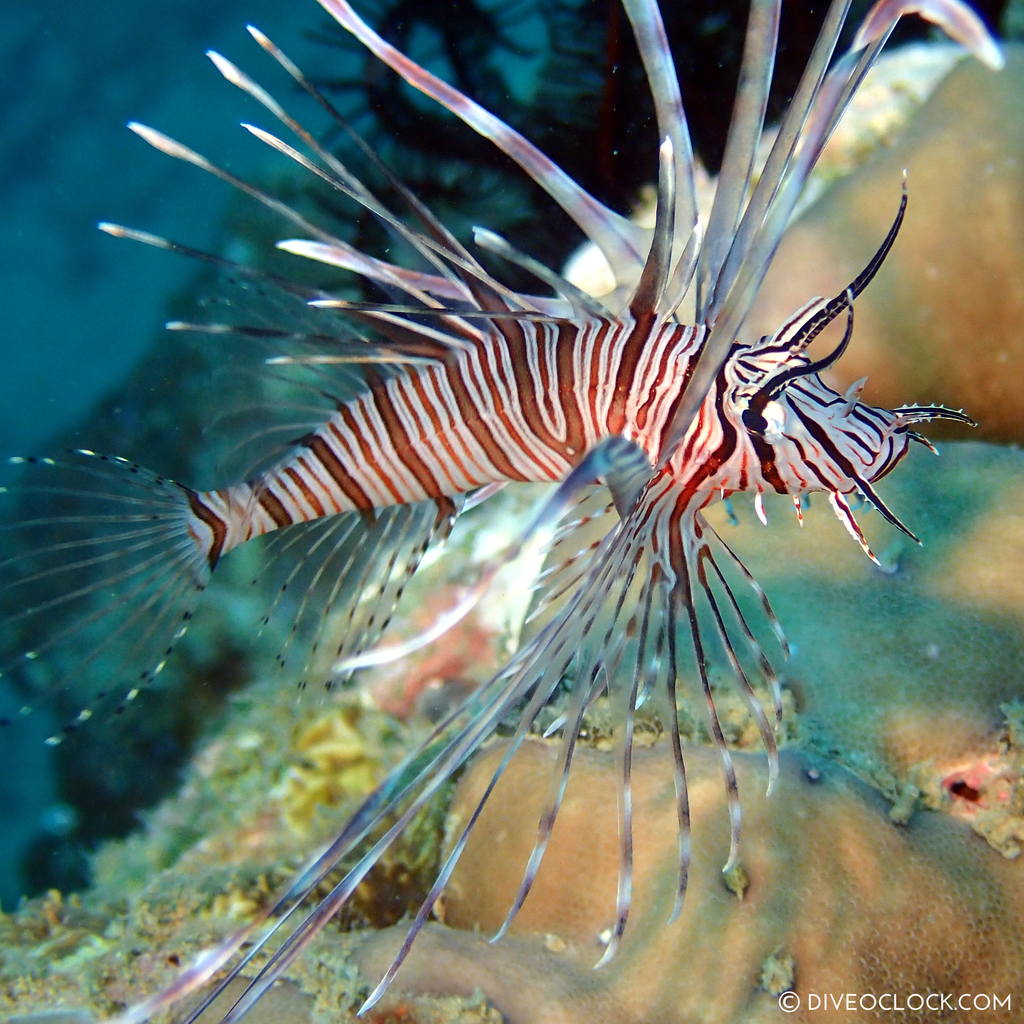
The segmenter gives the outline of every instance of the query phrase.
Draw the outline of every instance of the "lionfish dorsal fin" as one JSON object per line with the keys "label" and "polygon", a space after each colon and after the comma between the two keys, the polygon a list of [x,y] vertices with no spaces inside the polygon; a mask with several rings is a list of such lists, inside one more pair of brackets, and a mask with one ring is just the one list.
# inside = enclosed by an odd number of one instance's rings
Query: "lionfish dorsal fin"
{"label": "lionfish dorsal fin", "polygon": [[[670,137],[666,135],[659,149],[659,172],[656,205],[656,219],[649,252],[629,304],[629,311],[634,318],[638,319],[663,313],[662,302],[671,274],[676,201],[676,172],[673,145]],[[671,309],[677,304],[670,297]]]}
{"label": "lionfish dorsal fin", "polygon": [[[622,0],[629,19],[654,104],[659,137],[670,141],[676,199],[671,225],[675,255],[694,231],[699,220],[693,150],[678,78],[658,4],[652,0]],[[675,309],[683,298],[680,293],[670,305]],[[690,274],[679,275],[689,283]]]}
{"label": "lionfish dorsal fin", "polygon": [[628,279],[631,271],[642,258],[647,232],[601,203],[583,189],[561,168],[519,133],[461,92],[424,69],[386,42],[359,17],[346,0],[318,0],[322,7],[344,28],[357,38],[376,56],[417,89],[449,110],[518,164],[539,186],[543,188],[603,253],[619,280]]}

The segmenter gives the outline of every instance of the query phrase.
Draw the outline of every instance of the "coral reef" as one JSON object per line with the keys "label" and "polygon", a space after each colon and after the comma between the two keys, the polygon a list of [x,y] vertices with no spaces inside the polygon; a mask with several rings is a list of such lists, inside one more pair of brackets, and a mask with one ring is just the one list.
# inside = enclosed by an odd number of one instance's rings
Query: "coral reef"
{"label": "coral reef", "polygon": [[[289,688],[265,681],[247,689],[224,728],[195,758],[177,795],[146,816],[143,829],[125,840],[106,843],[92,861],[94,883],[86,893],[65,898],[57,891],[28,902],[16,913],[0,916],[0,1015],[65,1007],[98,1018],[108,1016],[170,978],[188,959],[227,931],[240,926],[287,881],[306,857],[336,829],[378,777],[380,765],[394,761],[410,739],[409,728],[390,716],[362,704],[354,694],[324,702],[314,714]],[[411,908],[434,874],[441,833],[441,807],[421,816],[394,851],[370,876],[347,911],[345,928],[378,928],[393,923]]]}
{"label": "coral reef", "polygon": [[[444,923],[428,927],[375,1019],[439,1020],[580,1021],[767,1021],[779,1019],[777,992],[982,992],[1024,1000],[1024,876],[1018,854],[1024,823],[1024,688],[1020,682],[1024,519],[1020,515],[1024,454],[983,444],[944,445],[941,479],[922,450],[886,487],[886,495],[928,543],[925,551],[901,542],[878,547],[887,572],[872,567],[824,509],[807,509],[802,530],[782,506],[769,503],[770,532],[747,513],[727,536],[763,578],[795,643],[795,656],[786,669],[786,743],[780,787],[766,800],[763,758],[736,705],[726,727],[737,748],[745,816],[743,866],[748,884],[740,900],[719,878],[727,836],[721,773],[710,749],[688,749],[694,807],[694,861],[685,910],[676,924],[665,925],[675,848],[665,743],[644,726],[636,761],[636,902],[622,950],[605,969],[591,971],[613,908],[616,864],[615,775],[598,709],[541,877],[509,936],[493,946],[485,938],[502,918],[534,837],[552,751],[539,741],[527,747],[481,824],[444,899]],[[310,712],[269,680],[240,698],[226,728],[195,760],[181,793],[147,818],[144,834],[105,847],[95,863],[96,886],[77,898],[51,896],[3,919],[0,1013],[68,1006],[100,1017],[170,978],[177,966],[253,912],[345,814],[358,794],[425,724],[415,713],[406,724],[348,697]],[[441,806],[369,882],[346,921],[319,938],[260,1012],[284,1021],[347,1020],[405,931],[396,921],[421,895],[437,861]],[[501,747],[485,752],[460,783],[448,821],[452,830]],[[796,1020],[883,1020],[821,1011]],[[692,744],[701,740],[699,713],[683,717]],[[427,594],[445,565],[438,563],[422,583]],[[335,805],[312,812],[314,792]],[[1016,1019],[993,1011],[978,1020]],[[888,527],[871,521],[873,540]]]}
{"label": "coral reef", "polygon": [[925,541],[923,550],[901,536],[873,529],[883,570],[870,564],[839,528],[824,529],[813,506],[802,529],[782,508],[761,543],[744,536],[743,556],[772,597],[796,650],[785,672],[798,710],[800,743],[852,768],[894,798],[916,787],[933,807],[950,798],[937,790],[938,783],[974,759],[1003,761],[1000,749],[1008,733],[1007,710],[1024,692],[1019,668],[1024,660],[1024,519],[1022,515],[1024,458],[1018,450],[968,443],[943,445],[941,474],[928,473],[927,452],[885,482],[885,495]]}
{"label": "coral reef", "polygon": [[[988,993],[1011,997],[1009,1008],[977,1019],[1015,1021],[1024,995],[1024,881],[1019,866],[984,848],[962,823],[927,811],[901,827],[891,822],[880,796],[836,764],[796,750],[784,753],[778,789],[766,800],[764,759],[740,754],[737,765],[747,827],[744,863],[750,883],[740,900],[717,875],[727,853],[728,821],[718,759],[707,747],[687,750],[694,828],[693,866],[684,910],[674,923],[665,924],[677,880],[674,789],[666,750],[652,748],[639,752],[634,763],[636,900],[622,945],[608,966],[590,970],[602,951],[602,934],[613,921],[619,855],[615,801],[607,799],[618,772],[614,757],[599,751],[583,752],[536,884],[513,925],[514,939],[489,947],[484,938],[435,929],[406,966],[403,985],[436,993],[443,983],[467,993],[480,986],[508,1021],[713,1022],[855,1019],[968,1020],[927,1011],[902,1015],[782,1013],[777,1002],[782,991],[794,991],[806,1008],[814,993]],[[499,785],[445,897],[445,922],[461,932],[493,932],[502,922],[530,850],[557,751],[538,741],[525,750]],[[457,822],[471,810],[503,749],[497,745],[476,763],[459,786],[450,813]],[[371,976],[385,967],[396,937],[382,934],[363,945],[357,960]]]}

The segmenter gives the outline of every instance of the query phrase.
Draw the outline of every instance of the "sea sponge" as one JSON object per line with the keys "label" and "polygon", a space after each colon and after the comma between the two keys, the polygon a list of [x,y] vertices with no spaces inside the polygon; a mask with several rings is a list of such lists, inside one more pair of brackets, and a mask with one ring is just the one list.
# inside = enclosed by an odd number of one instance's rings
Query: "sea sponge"
{"label": "sea sponge", "polygon": [[282,803],[285,820],[298,834],[308,835],[315,817],[325,810],[337,808],[370,791],[382,773],[380,754],[382,745],[380,716],[371,716],[356,703],[333,707],[297,729],[293,742],[295,758],[274,795]]}
{"label": "sea sponge", "polygon": [[[615,757],[603,751],[581,749],[547,856],[509,938],[493,946],[469,931],[493,932],[503,919],[535,837],[556,750],[550,743],[530,741],[495,790],[444,897],[447,928],[436,927],[412,953],[397,982],[398,989],[469,992],[478,985],[509,1021],[610,1021],[631,1024],[898,1019],[912,1022],[970,1018],[913,1007],[914,993],[988,993],[1011,1002],[984,1014],[985,1021],[1016,1021],[1024,990],[1024,872],[984,845],[961,821],[925,811],[904,826],[892,823],[884,800],[845,769],[803,752],[785,751],[777,791],[766,799],[764,756],[736,755],[745,819],[743,863],[751,883],[741,899],[726,888],[718,872],[727,854],[728,822],[718,755],[706,748],[687,749],[694,823],[692,876],[683,911],[675,923],[666,923],[676,881],[676,820],[670,757],[664,743],[638,752],[634,762],[636,886],[633,911],[618,955],[599,971],[589,969],[602,953],[602,934],[613,920],[618,858]],[[809,1000],[826,993],[896,994],[910,1007],[904,1015],[872,1013],[866,1000],[858,1013],[812,1011]],[[458,787],[450,812],[456,825],[470,813],[504,750],[498,743],[478,758]],[[394,949],[395,932],[371,938],[357,954],[368,977],[377,975]],[[792,989],[804,1009],[787,1015],[778,1008],[779,993]]]}

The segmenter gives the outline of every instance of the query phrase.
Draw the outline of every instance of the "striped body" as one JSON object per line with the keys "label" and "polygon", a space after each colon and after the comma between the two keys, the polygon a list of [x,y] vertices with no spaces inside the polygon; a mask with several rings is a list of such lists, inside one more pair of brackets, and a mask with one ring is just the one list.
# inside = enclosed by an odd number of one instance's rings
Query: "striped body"
{"label": "striped body", "polygon": [[[391,505],[450,498],[496,482],[562,480],[583,454],[608,437],[621,436],[637,443],[652,464],[656,461],[704,336],[702,328],[671,323],[646,327],[628,319],[548,324],[526,323],[506,332],[492,331],[483,343],[440,364],[378,378],[363,394],[344,404],[280,463],[256,479],[193,497],[194,530],[205,537],[212,564],[236,545],[276,529],[352,510],[366,514]],[[798,496],[814,491],[848,493],[857,489],[857,477],[872,481],[892,468],[908,449],[906,431],[894,414],[845,400],[814,376],[793,386],[775,407],[775,435],[757,438],[740,419],[744,398],[785,359],[786,351],[767,338],[754,346],[736,345],[678,449],[664,468],[682,505],[698,508],[737,492],[773,492]],[[855,477],[843,468],[855,464]]]}
{"label": "striped body", "polygon": [[203,503],[225,523],[224,551],[254,536],[286,525],[351,510],[367,513],[388,505],[452,497],[498,481],[558,481],[601,439],[621,432],[654,455],[689,364],[699,346],[701,332],[678,324],[662,325],[651,337],[632,323],[594,320],[587,323],[526,324],[506,332],[491,331],[484,342],[450,357],[447,363],[379,377],[361,396],[340,406],[324,425],[304,439],[288,457],[261,478],[202,496]]}

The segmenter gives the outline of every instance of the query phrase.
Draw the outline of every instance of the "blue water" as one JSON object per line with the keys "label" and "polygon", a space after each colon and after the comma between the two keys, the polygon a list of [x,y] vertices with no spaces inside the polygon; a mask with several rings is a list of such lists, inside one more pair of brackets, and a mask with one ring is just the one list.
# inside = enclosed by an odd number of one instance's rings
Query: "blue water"
{"label": "blue water", "polygon": [[[267,158],[254,143],[228,148],[244,134],[236,126],[240,117],[253,116],[252,104],[221,79],[203,53],[211,46],[260,71],[269,62],[243,29],[251,20],[289,49],[302,48],[300,33],[322,23],[317,5],[283,5],[277,0],[158,0],[145,4],[107,1],[101,4],[0,6],[0,55],[5,71],[4,119],[0,125],[0,187],[2,194],[0,273],[4,315],[4,370],[0,377],[0,455],[50,453],[69,443],[89,445],[89,437],[75,429],[105,393],[115,393],[153,343],[174,344],[173,336],[160,340],[170,297],[196,273],[187,261],[108,237],[95,228],[104,219],[164,232],[199,246],[215,246],[228,189],[203,181],[200,173],[152,151],[124,126],[134,118],[157,126],[245,172]],[[0,777],[0,904],[8,910],[25,887],[23,863],[34,841],[74,827],[73,817],[56,799],[46,748],[39,743],[47,724],[5,732]],[[123,452],[144,460],[146,452]]]}
{"label": "blue water", "polygon": [[[308,38],[329,21],[314,1],[286,5],[279,0],[155,0],[147,5],[111,0],[59,10],[8,4],[0,8],[0,50],[8,85],[0,139],[0,186],[5,216],[0,221],[0,279],[6,317],[5,373],[0,374],[0,456],[57,454],[67,446],[95,447],[145,463],[162,472],[177,470],[170,450],[139,450],[138,419],[152,409],[173,425],[173,385],[149,372],[153,354],[183,342],[162,328],[169,316],[181,315],[183,294],[194,290],[196,263],[101,233],[96,222],[108,220],[167,236],[198,248],[231,253],[224,221],[234,191],[197,170],[154,151],[125,127],[135,119],[166,132],[242,176],[265,181],[268,167],[280,169],[283,160],[237,126],[245,118],[270,126],[271,117],[222,79],[203,52],[218,49],[258,79],[274,74],[272,62],[245,33],[246,22],[256,23],[304,67],[332,71],[344,55]],[[9,910],[24,892],[52,884],[68,886],[83,878],[85,850],[75,840],[76,812],[61,801],[49,750],[41,741],[59,725],[38,714],[0,735],[0,904]],[[98,408],[111,409],[114,419],[106,439],[96,437]],[[131,395],[121,407],[117,396]]]}

